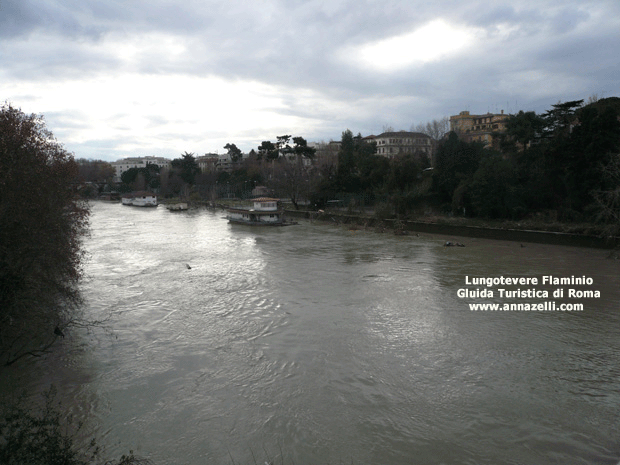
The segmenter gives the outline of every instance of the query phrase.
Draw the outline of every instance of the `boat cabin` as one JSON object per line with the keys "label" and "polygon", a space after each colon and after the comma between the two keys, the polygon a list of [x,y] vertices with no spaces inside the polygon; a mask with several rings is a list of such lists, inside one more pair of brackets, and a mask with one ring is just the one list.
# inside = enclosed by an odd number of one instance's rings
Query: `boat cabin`
{"label": "boat cabin", "polygon": [[129,194],[123,195],[122,200],[122,204],[125,205],[147,207],[157,207],[158,203],[157,195],[153,193],[141,191],[142,192],[136,192]]}
{"label": "boat cabin", "polygon": [[278,205],[279,199],[263,197],[253,199],[254,207],[254,211],[278,211]]}
{"label": "boat cabin", "polygon": [[227,217],[231,223],[247,224],[252,225],[283,225],[283,211],[278,207],[279,199],[263,197],[253,199],[254,208],[229,208]]}

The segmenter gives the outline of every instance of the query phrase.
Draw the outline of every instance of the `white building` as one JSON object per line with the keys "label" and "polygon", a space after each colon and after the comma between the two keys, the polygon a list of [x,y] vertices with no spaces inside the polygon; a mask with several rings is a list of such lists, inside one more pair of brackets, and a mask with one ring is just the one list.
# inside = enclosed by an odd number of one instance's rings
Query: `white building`
{"label": "white building", "polygon": [[387,132],[374,137],[377,147],[377,154],[390,158],[392,158],[400,154],[409,154],[422,153],[427,155],[430,161],[433,153],[433,145],[432,138],[426,134],[415,132],[399,131],[397,132]]}
{"label": "white building", "polygon": [[169,168],[171,160],[162,157],[147,156],[143,157],[130,157],[118,160],[110,164],[116,169],[114,181],[116,182],[120,182],[123,173],[132,168],[145,168],[149,164],[154,164],[160,167],[160,169]]}

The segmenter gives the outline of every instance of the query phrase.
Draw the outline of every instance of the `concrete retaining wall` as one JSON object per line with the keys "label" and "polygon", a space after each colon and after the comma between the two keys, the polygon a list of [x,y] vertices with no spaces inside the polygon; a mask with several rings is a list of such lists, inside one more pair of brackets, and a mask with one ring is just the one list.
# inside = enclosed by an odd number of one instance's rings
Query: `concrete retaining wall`
{"label": "concrete retaining wall", "polygon": [[[612,249],[620,244],[620,238],[604,238],[600,237],[566,233],[525,230],[490,228],[409,221],[399,221],[397,226],[405,230],[431,234],[451,235],[463,237],[472,237],[521,242],[529,242],[549,244]],[[397,220],[380,220],[373,218],[362,217],[340,213],[325,212],[321,213],[311,211],[291,210],[285,210],[286,215],[291,217],[346,224],[363,225],[369,227],[377,227],[382,226],[393,229]]]}

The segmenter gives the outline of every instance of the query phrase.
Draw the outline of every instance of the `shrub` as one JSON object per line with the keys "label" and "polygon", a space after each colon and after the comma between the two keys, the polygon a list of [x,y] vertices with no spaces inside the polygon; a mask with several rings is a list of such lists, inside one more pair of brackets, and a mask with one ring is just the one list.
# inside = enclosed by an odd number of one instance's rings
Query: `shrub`
{"label": "shrub", "polygon": [[[0,463],[4,465],[87,465],[98,459],[101,452],[94,439],[81,451],[75,446],[73,437],[80,431],[82,424],[73,425],[72,418],[63,415],[61,402],[56,402],[56,389],[52,386],[43,395],[43,406],[38,414],[25,407],[25,395],[21,396],[15,403],[0,405]],[[119,461],[106,461],[104,465],[125,465],[140,464],[147,465],[151,463],[146,459],[138,458],[130,451],[129,455],[123,455]]]}

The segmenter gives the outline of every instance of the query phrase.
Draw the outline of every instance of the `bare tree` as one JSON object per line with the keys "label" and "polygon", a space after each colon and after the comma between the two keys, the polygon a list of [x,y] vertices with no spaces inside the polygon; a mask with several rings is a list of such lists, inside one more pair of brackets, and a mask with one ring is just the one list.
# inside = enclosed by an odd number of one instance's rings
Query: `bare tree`
{"label": "bare tree", "polygon": [[315,154],[315,149],[308,146],[306,140],[302,137],[293,137],[294,147],[289,147],[288,142],[292,136],[287,136],[278,137],[279,142],[286,142],[286,155],[280,158],[273,170],[272,185],[275,190],[288,197],[296,208],[299,208],[298,202],[303,198],[308,198],[310,186],[311,172],[310,165],[304,162],[313,158]]}
{"label": "bare tree", "polygon": [[448,133],[450,129],[450,123],[448,117],[444,117],[438,120],[436,119],[425,123],[421,123],[415,126],[412,125],[411,130],[413,132],[419,132],[425,134],[429,136],[436,141],[442,139],[446,133]]}

